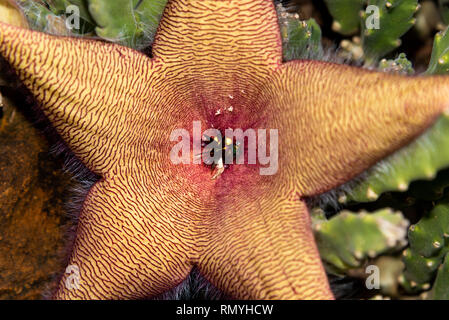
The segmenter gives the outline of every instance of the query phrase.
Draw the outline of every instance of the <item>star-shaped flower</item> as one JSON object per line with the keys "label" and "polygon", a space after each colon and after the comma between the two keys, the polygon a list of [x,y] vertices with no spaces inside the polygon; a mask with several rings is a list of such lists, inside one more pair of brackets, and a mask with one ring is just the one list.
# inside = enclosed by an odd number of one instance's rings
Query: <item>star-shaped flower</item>
{"label": "star-shaped flower", "polygon": [[[234,298],[281,299],[329,299],[333,297],[315,244],[304,198],[325,192],[346,182],[407,143],[428,128],[443,110],[449,106],[449,80],[444,77],[402,77],[319,61],[294,61],[283,64],[281,42],[275,9],[271,0],[178,0],[167,5],[154,42],[152,59],[126,47],[89,40],[53,36],[0,24],[0,53],[11,65],[39,103],[43,111],[67,145],[86,167],[102,177],[90,190],[83,205],[69,264],[79,269],[79,288],[67,285],[68,273],[61,280],[54,298],[139,298],[157,295],[179,284],[195,266],[211,283]],[[170,161],[171,131],[181,128],[191,131],[193,121],[200,121],[203,128],[279,129],[279,171],[273,175],[260,175],[261,164],[233,164],[214,180],[210,166],[194,164],[176,165]]]}

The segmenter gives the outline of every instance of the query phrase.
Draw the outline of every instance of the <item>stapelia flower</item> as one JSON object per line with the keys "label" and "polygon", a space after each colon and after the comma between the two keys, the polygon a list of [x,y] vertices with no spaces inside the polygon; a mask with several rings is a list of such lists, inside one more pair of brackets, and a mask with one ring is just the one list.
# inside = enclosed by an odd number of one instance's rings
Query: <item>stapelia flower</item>
{"label": "stapelia flower", "polygon": [[[215,0],[174,0],[167,5],[154,42],[152,58],[125,47],[96,41],[52,36],[0,23],[0,54],[7,60],[40,105],[43,111],[67,145],[86,167],[102,177],[88,193],[81,211],[74,245],[69,264],[80,268],[79,289],[65,287],[68,274],[64,274],[54,298],[139,298],[157,295],[179,284],[195,266],[206,279],[233,298],[284,299],[333,299],[312,233],[309,215],[304,199],[330,190],[351,179],[421,134],[449,104],[449,80],[444,77],[402,77],[319,61],[302,61],[282,62],[281,41],[275,9],[270,0],[219,1]],[[215,179],[210,179],[214,172],[207,165],[175,165],[170,160],[170,133],[179,127],[191,130],[193,121],[201,121],[202,128],[273,128],[279,131],[279,171],[273,175],[259,175],[260,165],[232,165]],[[231,106],[232,110],[217,115],[217,110]]]}

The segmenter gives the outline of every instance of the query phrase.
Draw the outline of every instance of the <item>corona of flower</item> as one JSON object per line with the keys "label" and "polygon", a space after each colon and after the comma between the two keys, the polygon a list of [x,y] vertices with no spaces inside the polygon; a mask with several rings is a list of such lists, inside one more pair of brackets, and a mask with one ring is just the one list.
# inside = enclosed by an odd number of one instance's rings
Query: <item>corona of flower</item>
{"label": "corona of flower", "polygon": [[[192,127],[193,137],[190,136],[190,132],[185,129],[177,129],[173,130],[170,136],[170,141],[176,141],[180,138],[181,140],[174,145],[170,152],[170,158],[173,164],[196,164],[217,165],[219,169],[224,169],[224,165],[228,166],[234,164],[247,164],[254,165],[259,164],[266,165],[266,167],[260,167],[259,171],[261,175],[272,175],[276,173],[278,169],[278,129],[270,129],[268,138],[266,129],[259,129],[255,130],[250,128],[245,130],[226,128],[223,135],[219,129],[210,128],[202,132],[200,121],[194,121]],[[201,149],[203,144],[205,144],[205,148]]]}

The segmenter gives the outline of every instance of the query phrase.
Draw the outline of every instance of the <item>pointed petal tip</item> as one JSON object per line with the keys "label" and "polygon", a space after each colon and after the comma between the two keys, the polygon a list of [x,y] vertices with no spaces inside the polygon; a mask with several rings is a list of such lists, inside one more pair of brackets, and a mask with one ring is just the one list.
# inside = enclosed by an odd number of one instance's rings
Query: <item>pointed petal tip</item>
{"label": "pointed petal tip", "polygon": [[[401,148],[426,131],[449,106],[449,76],[401,76],[319,61],[295,61],[285,64],[279,69],[274,82],[276,96],[272,105],[276,112],[276,126],[288,130],[289,145],[296,146],[297,150],[285,149],[293,154],[279,155],[286,159],[298,159],[292,152],[300,153],[310,161],[291,161],[282,165],[291,166],[291,171],[308,173],[298,178],[304,195],[313,195],[327,191],[348,181],[392,153]],[[297,133],[291,129],[300,126],[308,129]]]}

